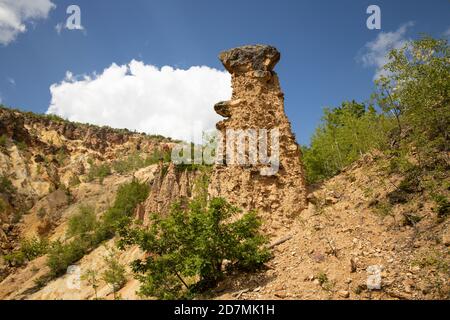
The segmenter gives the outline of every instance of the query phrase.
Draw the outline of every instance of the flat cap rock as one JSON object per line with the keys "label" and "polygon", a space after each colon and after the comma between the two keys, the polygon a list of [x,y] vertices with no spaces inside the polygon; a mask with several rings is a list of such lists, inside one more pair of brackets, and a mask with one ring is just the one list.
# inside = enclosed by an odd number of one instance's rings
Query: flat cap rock
{"label": "flat cap rock", "polygon": [[272,71],[277,62],[280,60],[280,52],[275,47],[267,45],[249,45],[235,48],[220,53],[219,58],[222,62],[225,68],[231,73],[241,73],[249,71]]}

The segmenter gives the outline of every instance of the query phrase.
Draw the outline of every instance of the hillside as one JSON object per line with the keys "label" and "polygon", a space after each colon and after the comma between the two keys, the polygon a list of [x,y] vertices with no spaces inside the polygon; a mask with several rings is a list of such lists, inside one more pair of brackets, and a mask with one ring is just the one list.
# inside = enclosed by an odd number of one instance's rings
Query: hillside
{"label": "hillside", "polygon": [[[369,154],[335,177],[313,188],[308,196],[309,207],[294,219],[288,232],[279,230],[274,232],[272,240],[289,239],[273,248],[273,259],[266,263],[261,272],[231,275],[203,298],[230,299],[449,299],[448,271],[449,265],[450,225],[448,221],[441,222],[436,215],[434,202],[424,201],[421,193],[414,194],[408,203],[393,203],[391,211],[385,212],[378,204],[387,201],[404,177],[400,176],[387,176],[383,169],[386,164],[386,158],[379,154]],[[94,291],[85,280],[80,282],[81,288],[67,286],[74,279],[72,274],[66,274],[39,288],[36,284],[37,280],[48,272],[45,255],[21,267],[9,270],[10,274],[0,283],[0,299],[94,299]],[[98,181],[84,182],[70,189],[75,200],[69,204],[63,204],[54,228],[49,234],[53,240],[64,236],[68,220],[81,205],[93,205],[99,214],[105,210],[112,201],[119,185],[130,181],[133,175],[139,179],[153,185],[158,171],[158,165],[151,165],[124,175],[115,173],[105,178],[101,185]],[[114,245],[113,239],[85,255],[76,265],[82,269],[95,268],[100,272],[106,268],[103,258]],[[33,233],[39,220],[35,209],[44,203],[52,203],[55,192],[40,199],[17,226],[22,236]],[[139,284],[128,268],[127,282],[119,292],[122,299],[140,299],[136,294]],[[368,268],[375,265],[382,267],[381,290],[367,290]],[[127,265],[133,260],[142,256],[142,252],[135,246],[117,254],[119,261]],[[101,282],[98,289],[98,297],[112,299],[111,287]],[[419,221],[411,223],[411,217],[420,217]],[[178,181],[174,173],[173,181]],[[52,208],[46,207],[51,213]]]}
{"label": "hillside", "polygon": [[[260,274],[237,276],[223,283],[214,293],[221,299],[450,299],[449,267],[450,223],[439,219],[434,202],[425,200],[427,196],[420,192],[412,195],[407,203],[399,203],[393,196],[404,177],[399,175],[387,175],[385,169],[387,158],[379,154],[368,154],[360,160],[348,167],[340,174],[315,187],[309,195],[309,206],[294,222],[288,233],[278,235],[278,239],[293,238],[275,247],[273,260],[268,263],[265,270]],[[371,266],[381,266],[381,290],[367,290],[368,278],[372,275]],[[386,203],[389,209],[379,204]]]}
{"label": "hillside", "polygon": [[[424,38],[411,44],[413,60],[402,51],[393,51],[394,59],[388,65],[390,78],[382,78],[374,95],[380,108],[353,101],[332,109],[325,109],[324,116],[309,145],[300,149],[284,109],[284,96],[274,67],[281,58],[278,49],[265,45],[245,46],[222,52],[219,58],[230,73],[233,92],[231,100],[217,103],[213,108],[223,119],[216,124],[218,137],[213,148],[207,143],[201,146],[127,131],[70,122],[51,115],[38,115],[0,108],[0,299],[355,299],[450,299],[449,269],[450,223],[448,219],[450,185],[449,84],[448,47],[445,41]],[[207,150],[211,151],[212,163],[179,163],[174,160],[180,146],[189,152],[201,148],[203,161]]]}

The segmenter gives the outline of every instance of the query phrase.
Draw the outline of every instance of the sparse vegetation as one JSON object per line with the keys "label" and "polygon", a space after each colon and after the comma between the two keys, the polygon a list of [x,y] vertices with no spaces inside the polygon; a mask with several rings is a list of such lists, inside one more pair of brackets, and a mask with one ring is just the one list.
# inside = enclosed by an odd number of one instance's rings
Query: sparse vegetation
{"label": "sparse vegetation", "polygon": [[70,237],[78,236],[82,238],[85,238],[89,236],[96,230],[97,224],[97,220],[93,207],[83,206],[79,208],[79,213],[71,217],[68,222],[68,226],[67,235]]}
{"label": "sparse vegetation", "polygon": [[5,134],[4,134],[0,136],[0,149],[4,151],[8,147],[9,139]]}
{"label": "sparse vegetation", "polygon": [[16,146],[17,146],[18,150],[23,152],[26,151],[28,146],[27,146],[26,142],[22,141],[14,141]]}
{"label": "sparse vegetation", "polygon": [[117,253],[115,249],[110,247],[108,255],[105,256],[104,259],[107,268],[102,274],[102,279],[108,284],[112,287],[113,292],[113,296],[115,300],[120,299],[120,297],[116,293],[123,287],[126,282],[125,271],[125,267],[120,263],[116,257]]}
{"label": "sparse vegetation", "polygon": [[391,159],[391,169],[407,173],[413,159],[418,162],[417,166],[421,172],[431,172],[436,169],[449,171],[443,156],[450,148],[450,137],[447,130],[450,125],[450,112],[448,112],[450,97],[450,62],[450,51],[447,41],[424,37],[401,49],[393,50],[389,55],[390,61],[383,67],[387,74],[376,81],[377,89],[372,98],[374,104],[377,108],[354,102],[344,102],[341,107],[333,109],[325,109],[322,123],[311,139],[311,145],[303,148],[303,160],[305,164],[308,182],[312,183],[331,177],[365,153],[373,149],[384,151]]}
{"label": "sparse vegetation", "polygon": [[95,300],[98,300],[98,292],[97,292],[99,285],[99,280],[98,275],[96,270],[92,269],[88,269],[81,277],[81,280],[86,281],[90,287],[91,286],[93,288],[95,296]]}
{"label": "sparse vegetation", "polygon": [[10,179],[3,175],[1,175],[0,178],[0,193],[11,194],[15,192],[16,190],[12,183]]}
{"label": "sparse vegetation", "polygon": [[4,257],[7,262],[11,265],[19,266],[24,264],[37,258],[47,253],[49,246],[49,242],[47,238],[42,238],[32,237],[34,238],[24,239],[20,242],[20,246],[19,250],[9,254]]}
{"label": "sparse vegetation", "polygon": [[161,162],[165,163],[170,162],[170,156],[171,158],[170,150],[164,150],[156,149],[149,155],[145,155],[139,152],[132,154],[128,156],[124,159],[113,162],[112,166],[115,172],[118,172],[119,174],[123,174],[143,168]]}
{"label": "sparse vegetation", "polygon": [[111,175],[111,168],[109,164],[105,163],[104,163],[97,165],[91,162],[91,166],[87,176],[88,181],[92,181],[98,178],[100,184],[103,184],[103,180],[108,176]]}
{"label": "sparse vegetation", "polygon": [[133,228],[129,229],[122,229],[120,246],[122,250],[126,245],[137,244],[146,252],[151,253],[146,259],[133,261],[132,268],[141,283],[140,293],[145,296],[155,296],[161,299],[168,299],[185,298],[196,292],[200,292],[216,284],[224,275],[224,260],[231,261],[227,268],[237,268],[247,270],[254,270],[260,266],[269,258],[269,252],[261,246],[268,240],[258,230],[261,223],[255,212],[246,213],[240,219],[230,220],[240,211],[219,197],[211,200],[208,205],[204,206],[202,201],[193,200],[185,210],[178,204],[174,205],[169,215],[165,218],[155,215],[151,217],[150,227],[146,229]]}
{"label": "sparse vegetation", "polygon": [[72,241],[67,243],[63,243],[58,240],[53,242],[52,243],[48,253],[47,264],[50,269],[50,277],[54,278],[59,276],[65,273],[68,267],[83,257],[87,251],[87,247],[86,242],[82,241]]}
{"label": "sparse vegetation", "polygon": [[149,190],[147,184],[141,184],[134,179],[132,182],[120,186],[113,206],[107,210],[101,218],[97,219],[93,208],[86,206],[81,206],[79,213],[75,215],[69,220],[68,225],[67,236],[72,239],[67,242],[55,241],[50,246],[47,264],[50,268],[52,277],[58,276],[65,272],[67,267],[79,260],[88,252],[106,240],[114,236],[116,231],[119,226],[125,226],[131,222],[131,215],[138,204],[146,199]]}

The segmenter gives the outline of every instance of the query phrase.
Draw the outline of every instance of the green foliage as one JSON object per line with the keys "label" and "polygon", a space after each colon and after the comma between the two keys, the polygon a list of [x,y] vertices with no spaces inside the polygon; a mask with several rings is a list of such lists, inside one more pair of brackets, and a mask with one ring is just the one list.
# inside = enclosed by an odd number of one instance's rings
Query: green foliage
{"label": "green foliage", "polygon": [[15,141],[15,143],[18,149],[23,152],[24,151],[26,151],[28,147],[26,143],[27,142],[21,141]]}
{"label": "green foliage", "polygon": [[81,280],[86,281],[90,287],[91,286],[93,288],[95,295],[95,300],[98,300],[98,295],[97,291],[99,286],[98,283],[99,281],[97,271],[93,269],[89,269],[81,276]]}
{"label": "green foliage", "polygon": [[43,219],[47,214],[47,212],[45,208],[41,207],[37,212],[37,214],[38,218]]}
{"label": "green foliage", "polygon": [[161,161],[167,163],[165,162],[170,162],[170,156],[171,158],[170,150],[165,150],[155,149],[150,155],[144,156],[140,153],[135,153],[130,155],[122,160],[115,161],[112,166],[115,171],[121,174],[127,173],[142,168],[158,163]]}
{"label": "green foliage", "polygon": [[20,242],[20,246],[19,250],[5,256],[5,260],[10,263],[17,266],[25,264],[27,261],[31,261],[47,253],[49,247],[49,243],[48,239],[34,237],[29,239],[24,239]]}
{"label": "green foliage", "polygon": [[68,225],[67,236],[72,238],[70,242],[64,243],[60,241],[53,242],[50,247],[47,264],[51,270],[51,277],[55,277],[64,273],[68,266],[74,263],[80,259],[89,251],[96,247],[104,241],[113,237],[116,231],[119,226],[124,227],[131,222],[131,216],[136,206],[147,198],[149,190],[148,185],[139,183],[135,178],[132,182],[123,185],[119,187],[113,206],[107,210],[101,219],[97,219],[93,208],[85,206],[80,207],[79,213],[70,218]]}
{"label": "green foliage", "polygon": [[55,157],[59,165],[64,165],[64,164],[68,157],[67,152],[62,148],[60,148],[57,153]]}
{"label": "green foliage", "polygon": [[407,173],[411,164],[411,157],[416,161],[423,174],[434,170],[449,171],[445,154],[450,150],[450,137],[448,128],[450,127],[450,51],[447,40],[433,39],[425,36],[399,49],[394,49],[389,53],[388,62],[384,67],[384,74],[376,82],[377,90],[372,96],[373,101],[378,105],[377,109],[354,102],[345,102],[338,108],[325,110],[321,125],[312,136],[310,146],[303,147],[303,158],[308,182],[313,183],[331,177],[365,153],[373,149],[384,151],[391,159],[391,172]]}
{"label": "green foliage", "polygon": [[74,187],[80,184],[81,182],[78,176],[76,175],[75,175],[71,177],[69,181],[69,185],[70,187]]}
{"label": "green foliage", "polygon": [[24,254],[25,258],[30,261],[34,259],[47,253],[48,247],[49,247],[49,243],[48,239],[44,238],[40,238],[35,237],[28,239],[24,239],[20,244],[20,249]]}
{"label": "green foliage", "polygon": [[48,254],[47,264],[51,271],[50,273],[51,277],[56,277],[61,275],[65,273],[68,267],[74,263],[82,258],[85,254],[87,250],[87,246],[86,242],[82,241],[74,241],[67,243],[63,243],[58,240],[51,244]]}
{"label": "green foliage", "polygon": [[313,183],[335,175],[342,169],[356,160],[363,154],[373,149],[379,149],[385,147],[387,139],[387,131],[391,126],[390,122],[384,115],[377,113],[372,106],[367,107],[363,104],[354,101],[350,102],[344,102],[341,107],[331,109],[325,108],[322,123],[316,130],[311,139],[311,143],[309,147],[305,146],[302,148],[303,154],[303,158],[308,182]]}
{"label": "green foliage", "polygon": [[130,182],[119,187],[113,206],[107,210],[107,212],[103,215],[99,233],[100,232],[104,233],[105,238],[113,236],[118,227],[126,225],[131,222],[131,217],[137,205],[142,202],[148,197],[149,187],[146,183],[139,183],[135,178]]}
{"label": "green foliage", "polygon": [[0,148],[3,149],[7,148],[8,146],[9,138],[4,134],[0,136]]}
{"label": "green foliage", "polygon": [[9,206],[8,205],[5,201],[5,200],[0,197],[0,213],[4,212],[5,211],[6,211]]}
{"label": "green foliage", "polygon": [[434,211],[437,213],[438,219],[442,220],[446,218],[449,215],[450,211],[450,203],[447,197],[439,194],[433,197],[436,205],[435,204]]}
{"label": "green foliage", "polygon": [[377,102],[386,113],[390,113],[395,116],[397,127],[396,136],[399,146],[410,149],[414,148],[419,155],[418,160],[423,163],[432,160],[437,151],[448,151],[450,139],[449,131],[450,121],[450,49],[446,40],[439,40],[425,36],[420,39],[412,42],[400,49],[392,50],[389,55],[389,62],[383,67],[387,75],[383,76],[377,81],[378,90],[376,94]]}
{"label": "green foliage", "polygon": [[11,194],[15,192],[16,190],[12,183],[7,177],[2,175],[1,177],[0,175],[0,193]]}
{"label": "green foliage", "polygon": [[140,293],[145,296],[155,296],[161,299],[172,299],[184,297],[188,294],[208,288],[216,284],[224,275],[223,267],[225,259],[230,262],[229,267],[241,268],[247,270],[254,270],[267,260],[270,255],[268,250],[263,247],[267,240],[259,231],[261,221],[254,212],[246,213],[240,219],[235,219],[239,210],[220,198],[214,198],[206,208],[201,201],[193,200],[185,209],[179,204],[174,205],[169,215],[164,218],[153,214],[149,229],[122,229],[120,247],[124,249],[124,245],[137,244],[150,255],[144,260],[133,261],[132,268],[141,282]]}
{"label": "green foliage", "polygon": [[91,234],[96,230],[97,224],[97,219],[93,208],[91,207],[83,206],[79,208],[79,213],[71,217],[68,222],[68,226],[67,235],[70,237],[79,236],[85,238]]}
{"label": "green foliage", "polygon": [[123,287],[126,282],[125,271],[125,267],[117,260],[116,255],[116,250],[111,249],[107,256],[103,257],[106,264],[107,268],[102,274],[102,279],[112,287],[113,291],[114,299],[117,299],[117,292]]}
{"label": "green foliage", "polygon": [[87,177],[88,181],[92,181],[97,178],[99,179],[100,184],[102,184],[104,179],[105,178],[110,175],[111,175],[111,168],[109,164],[105,163],[98,165],[92,163],[89,171]]}

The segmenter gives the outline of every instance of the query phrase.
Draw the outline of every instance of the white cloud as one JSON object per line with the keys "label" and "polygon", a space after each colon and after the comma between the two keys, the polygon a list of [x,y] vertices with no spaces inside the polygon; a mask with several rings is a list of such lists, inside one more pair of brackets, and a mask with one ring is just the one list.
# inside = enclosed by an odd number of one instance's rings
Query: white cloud
{"label": "white cloud", "polygon": [[407,30],[415,24],[413,22],[409,22],[399,27],[395,32],[380,32],[375,40],[367,43],[362,51],[359,58],[364,66],[372,67],[376,68],[374,79],[379,78],[383,73],[382,67],[389,61],[387,55],[391,49],[398,49],[402,47],[407,44],[410,40],[405,37]]}
{"label": "white cloud", "polygon": [[159,134],[177,139],[191,140],[191,136],[194,126],[201,125],[204,130],[214,128],[216,122],[222,118],[213,111],[213,105],[220,101],[230,99],[231,95],[230,75],[226,72],[203,66],[195,66],[185,70],[165,66],[160,69],[154,66],[145,64],[133,59],[128,65],[119,65],[113,64],[100,74],[74,76],[71,72],[67,72],[65,78],[62,82],[50,85],[51,102],[47,112],[56,114],[72,121],[85,122],[101,125],[107,125],[117,128],[125,128],[153,134]]}
{"label": "white cloud", "polygon": [[49,13],[55,6],[50,0],[0,0],[0,44],[6,45],[15,40],[18,34],[25,32],[27,30],[26,23],[39,19],[43,19],[47,18]]}
{"label": "white cloud", "polygon": [[7,79],[8,83],[13,86],[17,85],[16,84],[16,83],[15,79],[14,79],[10,77],[8,78]]}

